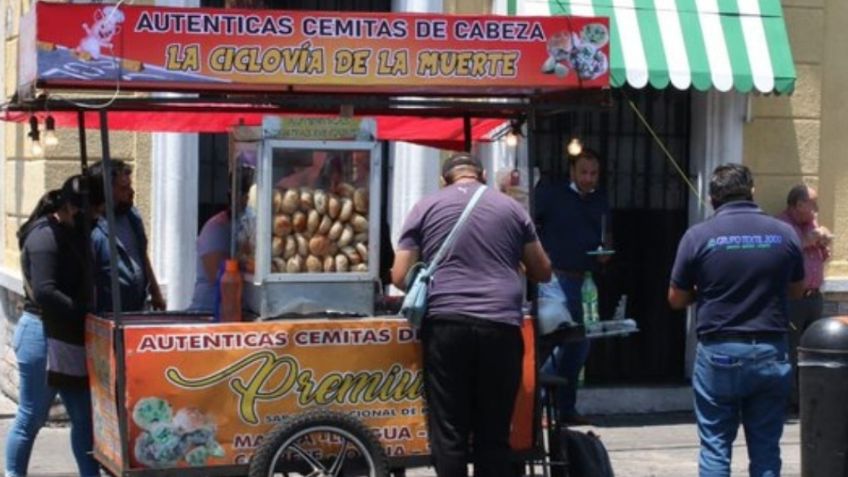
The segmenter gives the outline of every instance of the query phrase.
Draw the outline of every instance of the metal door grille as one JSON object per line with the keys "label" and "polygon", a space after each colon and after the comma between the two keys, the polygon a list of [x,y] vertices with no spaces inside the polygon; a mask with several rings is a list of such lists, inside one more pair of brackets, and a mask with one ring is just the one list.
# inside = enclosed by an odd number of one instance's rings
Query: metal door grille
{"label": "metal door grille", "polygon": [[632,100],[684,170],[688,170],[690,115],[690,93],[673,90],[629,90],[614,90],[612,107],[602,111],[576,111],[540,119],[536,133],[543,156],[538,159],[542,177],[559,178],[567,176],[568,171],[563,159],[565,147],[571,138],[578,137],[587,146],[598,152],[602,159],[602,178],[611,206],[616,209],[637,209],[686,210],[688,189],[662,151],[631,109],[627,102],[628,98]]}
{"label": "metal door grille", "polygon": [[688,170],[690,126],[690,93],[670,90],[626,90],[612,91],[613,106],[605,110],[571,112],[540,119],[536,135],[539,167],[543,181],[567,178],[564,148],[572,137],[577,137],[601,155],[601,184],[606,190],[612,210],[612,230],[616,255],[597,279],[600,292],[600,313],[602,318],[610,318],[621,295],[628,294],[628,316],[637,319],[641,332],[624,339],[594,341],[587,366],[587,383],[594,384],[680,382],[684,376],[685,320],[682,313],[671,311],[666,302],[666,293],[677,244],[688,224],[688,187],[627,103],[628,98],[634,102],[684,171]]}

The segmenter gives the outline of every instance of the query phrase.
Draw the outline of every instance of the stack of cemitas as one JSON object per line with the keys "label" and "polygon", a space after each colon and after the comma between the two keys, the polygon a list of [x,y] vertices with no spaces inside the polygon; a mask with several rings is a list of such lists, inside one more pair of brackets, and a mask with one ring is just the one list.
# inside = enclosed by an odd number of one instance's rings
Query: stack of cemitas
{"label": "stack of cemitas", "polygon": [[332,192],[319,189],[304,188],[275,189],[273,195],[273,214],[272,273],[296,273],[367,272],[369,228],[368,216],[369,200],[368,189],[355,187],[347,183],[339,183]]}

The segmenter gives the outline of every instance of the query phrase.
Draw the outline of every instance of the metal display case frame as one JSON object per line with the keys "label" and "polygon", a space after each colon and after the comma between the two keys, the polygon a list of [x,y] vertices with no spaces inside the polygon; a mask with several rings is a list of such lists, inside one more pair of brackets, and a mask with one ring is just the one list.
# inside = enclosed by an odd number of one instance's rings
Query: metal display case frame
{"label": "metal display case frame", "polygon": [[[379,283],[380,256],[381,186],[382,157],[380,143],[375,141],[329,141],[264,139],[261,144],[257,172],[257,222],[255,256],[256,271],[251,280],[246,280],[244,297],[246,306],[258,314],[260,319],[272,318],[284,315],[306,315],[321,314],[358,315],[373,316],[377,290]],[[288,273],[273,273],[271,268],[272,210],[274,151],[280,149],[299,150],[363,151],[370,154],[368,229],[368,270],[364,272]]]}

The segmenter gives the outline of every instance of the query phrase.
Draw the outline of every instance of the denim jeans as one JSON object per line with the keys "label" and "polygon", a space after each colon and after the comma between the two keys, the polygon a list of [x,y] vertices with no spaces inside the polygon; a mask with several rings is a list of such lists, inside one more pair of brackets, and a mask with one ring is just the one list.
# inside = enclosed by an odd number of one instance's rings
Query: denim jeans
{"label": "denim jeans", "polygon": [[6,477],[20,477],[26,475],[33,446],[37,434],[48,418],[50,406],[58,392],[71,419],[71,443],[81,476],[99,476],[99,465],[91,455],[93,444],[93,433],[91,419],[90,393],[88,389],[58,389],[48,386],[46,366],[47,354],[47,345],[42,322],[38,317],[24,312],[17,324],[12,342],[18,364],[20,382],[18,410],[6,441]]}
{"label": "denim jeans", "polygon": [[[589,339],[584,339],[579,341],[568,343],[558,346],[551,358],[547,360],[541,370],[545,373],[558,375],[567,379],[568,384],[557,390],[557,406],[560,416],[564,418],[576,415],[576,400],[579,374],[589,354]],[[581,293],[583,278],[570,278],[564,274],[556,274],[567,300],[567,307],[574,321],[579,324],[584,324],[583,315]]]}
{"label": "denim jeans", "polygon": [[736,437],[740,421],[744,428],[750,465],[748,474],[753,477],[776,477],[780,475],[781,463],[779,442],[782,434],[787,400],[790,392],[792,371],[788,356],[788,346],[785,340],[750,342],[698,342],[693,378],[696,416],[701,445],[699,461],[699,476],[704,477],[729,477],[733,442]]}

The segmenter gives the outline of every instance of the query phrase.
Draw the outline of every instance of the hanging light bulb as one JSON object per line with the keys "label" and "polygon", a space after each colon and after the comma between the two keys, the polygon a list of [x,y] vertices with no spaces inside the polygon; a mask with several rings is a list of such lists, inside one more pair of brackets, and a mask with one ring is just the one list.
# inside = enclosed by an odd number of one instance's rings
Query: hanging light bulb
{"label": "hanging light bulb", "polygon": [[569,155],[573,156],[577,156],[582,153],[583,147],[581,141],[577,138],[572,138],[570,142],[568,143],[567,147],[567,151]]}
{"label": "hanging light bulb", "polygon": [[39,156],[43,155],[43,148],[40,139],[40,134],[37,117],[31,116],[29,120],[30,130],[28,134],[31,140],[31,153],[35,156]]}
{"label": "hanging light bulb", "polygon": [[517,146],[518,142],[518,135],[516,134],[512,131],[510,131],[506,136],[506,142],[507,146],[512,147],[513,147]]}
{"label": "hanging light bulb", "polygon": [[514,147],[518,145],[519,138],[522,134],[522,128],[520,120],[512,120],[510,123],[510,128],[508,132],[505,137],[507,146]]}
{"label": "hanging light bulb", "polygon": [[51,116],[47,116],[45,123],[45,129],[44,142],[46,146],[54,146],[58,145],[59,141],[55,131],[55,119]]}
{"label": "hanging light bulb", "polygon": [[40,140],[38,139],[34,139],[31,143],[31,154],[34,156],[38,157],[43,156],[44,152],[43,147]]}

